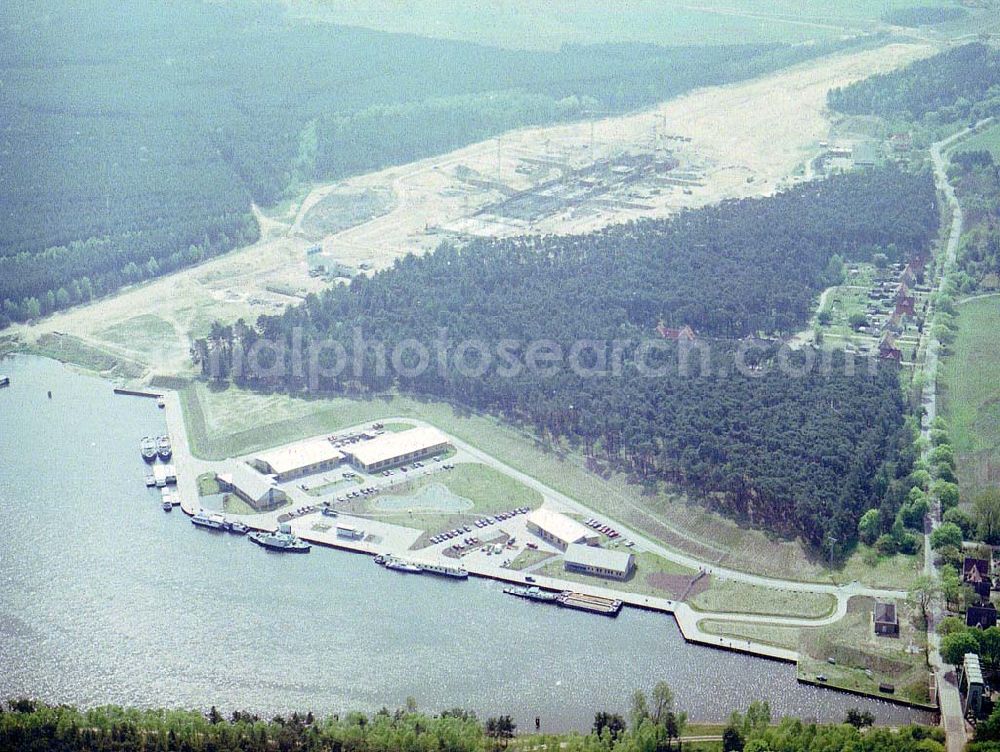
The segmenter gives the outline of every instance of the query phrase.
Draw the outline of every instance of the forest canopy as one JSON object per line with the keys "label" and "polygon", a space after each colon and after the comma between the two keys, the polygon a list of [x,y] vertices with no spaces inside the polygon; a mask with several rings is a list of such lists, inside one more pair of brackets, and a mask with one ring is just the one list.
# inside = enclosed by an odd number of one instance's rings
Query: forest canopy
{"label": "forest canopy", "polygon": [[770,45],[666,48],[639,44],[568,46],[556,52],[520,51],[346,27],[288,21],[278,4],[143,0],[126,6],[106,0],[90,0],[54,7],[23,0],[0,5],[0,103],[6,118],[0,130],[0,167],[4,196],[0,242],[0,324],[31,318],[185,266],[255,240],[259,232],[250,204],[272,205],[309,181],[337,178],[446,151],[515,127],[641,107],[695,87],[747,78],[858,42],[790,46]]}
{"label": "forest canopy", "polygon": [[[862,512],[885,504],[884,520],[892,520],[900,499],[891,484],[908,470],[904,408],[895,367],[878,362],[849,371],[844,362],[798,374],[775,366],[793,355],[764,336],[787,333],[805,324],[819,289],[839,281],[837,259],[863,259],[882,252],[896,262],[926,252],[939,224],[933,182],[927,173],[913,174],[890,168],[836,176],[768,198],[732,201],[661,220],[637,221],[581,236],[555,236],[473,241],[461,251],[446,245],[423,257],[407,256],[389,270],[334,287],[279,316],[261,317],[255,325],[214,326],[210,337],[195,344],[206,375],[256,388],[320,392],[379,392],[397,388],[454,402],[532,425],[539,434],[566,439],[598,458],[651,483],[665,478],[680,483],[715,509],[820,544],[829,535],[850,542]],[[684,344],[667,340],[652,362],[664,366],[653,379],[635,367],[584,375],[565,360],[543,373],[526,369],[508,373],[501,360],[526,358],[533,342],[546,341],[565,353],[582,341],[620,342],[625,360],[633,360],[661,324],[667,328],[694,327],[711,360],[688,373],[665,365],[679,363]],[[470,369],[458,353],[431,368],[376,368],[372,343],[394,352],[412,338],[434,349],[442,336],[445,349],[465,341],[512,344],[484,369]],[[319,376],[293,364],[294,351],[321,342],[338,344],[349,361],[367,366]],[[240,353],[260,350],[262,343],[281,343],[278,368],[242,368]],[[746,342],[755,344],[746,370],[735,367]]]}
{"label": "forest canopy", "polygon": [[828,100],[830,108],[849,115],[875,115],[891,120],[925,121],[932,124],[978,119],[1000,112],[1000,51],[981,43],[972,43],[948,50],[889,73],[875,75],[842,88],[836,88],[829,91]]}

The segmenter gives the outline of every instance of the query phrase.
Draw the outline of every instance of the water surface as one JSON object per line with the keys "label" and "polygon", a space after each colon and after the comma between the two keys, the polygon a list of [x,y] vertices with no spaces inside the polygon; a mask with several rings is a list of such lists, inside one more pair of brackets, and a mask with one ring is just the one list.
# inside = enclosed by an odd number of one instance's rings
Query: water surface
{"label": "water surface", "polygon": [[0,396],[0,697],[25,695],[84,705],[108,703],[251,710],[267,714],[309,709],[324,713],[399,707],[411,696],[429,712],[460,705],[484,715],[511,713],[522,728],[532,728],[537,714],[544,730],[587,729],[597,709],[626,711],[630,692],[666,679],[692,718],[721,720],[755,699],[768,699],[776,714],[840,721],[849,707],[868,707],[880,721],[927,720],[925,713],[796,683],[794,666],[686,644],[670,617],[627,609],[615,620],[505,597],[499,583],[473,579],[464,582],[401,575],[377,567],[366,557],[318,548],[305,557],[270,554],[237,537],[195,529],[181,512],[162,513],[156,492],[145,489],[137,442],[144,434],[164,432],[164,418],[151,399],[114,396],[110,384],[41,358],[15,357],[0,362],[0,372],[11,375],[13,383]]}

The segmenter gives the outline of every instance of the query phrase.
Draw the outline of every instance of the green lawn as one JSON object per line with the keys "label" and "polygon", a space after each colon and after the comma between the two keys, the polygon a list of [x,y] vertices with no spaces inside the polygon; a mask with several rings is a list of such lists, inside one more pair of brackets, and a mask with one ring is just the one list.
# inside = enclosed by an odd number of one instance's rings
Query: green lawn
{"label": "green lawn", "polygon": [[[417,543],[417,548],[424,544],[427,538],[439,532],[470,524],[480,517],[522,506],[537,508],[542,502],[541,494],[493,468],[477,463],[458,463],[453,470],[437,472],[393,487],[392,492],[350,501],[337,507],[348,513],[371,517],[385,522],[422,530],[426,532]],[[380,499],[412,496],[422,489],[438,484],[442,486],[452,494],[471,503],[472,507],[461,511],[449,512],[418,508],[387,511],[379,506]]]}
{"label": "green lawn", "polygon": [[890,589],[907,589],[914,578],[922,572],[923,564],[923,552],[914,555],[898,554],[891,556],[879,556],[874,566],[866,561],[866,552],[869,547],[859,543],[856,549],[843,565],[834,572],[834,580],[841,585],[856,581],[862,581],[874,587]]}
{"label": "green lawn", "polygon": [[523,570],[540,563],[556,555],[547,551],[536,550],[525,548],[512,560],[508,568],[515,570]]}
{"label": "green lawn", "polygon": [[136,349],[144,351],[154,351],[161,347],[163,342],[171,343],[175,342],[176,334],[174,328],[170,323],[159,317],[151,314],[143,314],[125,320],[99,332],[98,336],[105,341],[132,349]]}
{"label": "green lawn", "polygon": [[[901,631],[899,638],[874,636],[871,620],[872,598],[857,597],[850,599],[847,616],[829,627],[802,630],[798,674],[809,681],[821,674],[828,678],[826,684],[878,696],[880,682],[894,684],[896,698],[925,703],[928,699],[928,675],[923,648],[926,644],[926,635],[910,607],[903,602],[896,602]],[[915,653],[907,649],[911,644],[917,648]],[[829,663],[828,658],[834,658],[835,664]]]}
{"label": "green lawn", "polygon": [[738,641],[744,640],[791,650],[798,650],[801,630],[797,628],[767,624],[741,623],[706,619],[698,622],[698,626],[706,633],[731,638]]}
{"label": "green lawn", "polygon": [[137,378],[145,374],[145,367],[134,362],[111,354],[88,344],[76,337],[69,335],[45,334],[27,348],[29,352],[96,372],[108,378],[123,378],[130,379]]}
{"label": "green lawn", "polygon": [[941,364],[938,386],[940,411],[947,421],[956,455],[961,492],[964,500],[968,500],[987,484],[996,484],[1000,478],[1000,351],[1000,297],[994,296],[967,301],[958,307],[958,335]]}
{"label": "green lawn", "polygon": [[208,472],[202,474],[197,477],[197,483],[199,496],[208,496],[217,494],[221,492],[221,488],[215,473]]}
{"label": "green lawn", "polygon": [[961,141],[960,146],[956,147],[955,152],[961,152],[981,150],[986,150],[991,152],[995,160],[1000,162],[1000,123],[996,123],[978,133]]}
{"label": "green lawn", "polygon": [[690,599],[690,605],[699,610],[729,613],[744,613],[811,618],[820,618],[831,614],[836,606],[836,599],[832,595],[820,593],[806,593],[768,588],[731,581],[713,581],[708,589]]}

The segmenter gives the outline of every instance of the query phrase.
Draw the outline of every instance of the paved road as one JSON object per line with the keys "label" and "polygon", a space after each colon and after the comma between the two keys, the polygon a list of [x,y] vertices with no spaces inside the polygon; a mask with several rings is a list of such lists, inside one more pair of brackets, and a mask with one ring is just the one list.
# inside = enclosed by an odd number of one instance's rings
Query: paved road
{"label": "paved road", "polygon": [[[963,717],[959,692],[949,673],[949,666],[943,662],[939,652],[940,640],[935,627],[944,612],[944,606],[939,599],[931,607],[929,635],[929,659],[935,673],[940,709],[949,752],[961,752],[967,741],[966,725]],[[941,151],[969,134],[975,129],[965,129],[931,146],[930,151],[937,188],[944,196],[952,212],[952,223],[937,287],[939,293],[944,290],[947,275],[955,264],[963,227],[963,212],[954,190],[947,178],[947,166]],[[924,458],[928,455],[930,448],[930,429],[936,416],[937,400],[937,377],[940,347],[940,341],[933,335],[932,327],[925,327],[927,342],[924,370],[925,378],[922,401],[925,411],[921,424],[921,435],[925,439]],[[931,523],[925,536],[924,545],[925,558],[924,573],[934,577],[938,575],[930,547],[930,532],[940,524],[940,505],[936,500],[931,513]],[[987,124],[992,118],[978,122],[976,128]],[[932,310],[927,317],[929,321],[933,314]]]}

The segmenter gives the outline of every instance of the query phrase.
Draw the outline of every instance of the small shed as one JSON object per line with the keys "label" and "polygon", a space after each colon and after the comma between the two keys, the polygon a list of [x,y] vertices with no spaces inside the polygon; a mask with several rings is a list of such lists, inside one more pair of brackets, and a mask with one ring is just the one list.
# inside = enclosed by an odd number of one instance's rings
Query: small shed
{"label": "small shed", "polygon": [[873,612],[874,633],[877,635],[899,637],[899,626],[896,606],[894,603],[888,602],[876,601]]}

